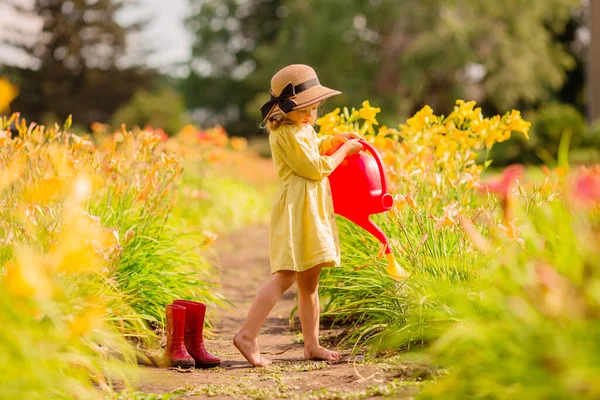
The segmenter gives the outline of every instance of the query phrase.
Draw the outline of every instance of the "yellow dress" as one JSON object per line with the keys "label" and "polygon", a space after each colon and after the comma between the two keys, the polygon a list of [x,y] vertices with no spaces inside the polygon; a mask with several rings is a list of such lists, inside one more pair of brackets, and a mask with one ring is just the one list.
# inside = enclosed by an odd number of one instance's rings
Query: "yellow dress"
{"label": "yellow dress", "polygon": [[270,223],[270,261],[272,273],[282,270],[304,271],[320,264],[326,267],[340,266],[340,247],[328,176],[335,168],[334,160],[324,154],[332,148],[332,136],[318,138],[312,126],[306,125],[302,128],[291,125],[283,125],[269,134],[269,141],[280,187],[274,201]]}

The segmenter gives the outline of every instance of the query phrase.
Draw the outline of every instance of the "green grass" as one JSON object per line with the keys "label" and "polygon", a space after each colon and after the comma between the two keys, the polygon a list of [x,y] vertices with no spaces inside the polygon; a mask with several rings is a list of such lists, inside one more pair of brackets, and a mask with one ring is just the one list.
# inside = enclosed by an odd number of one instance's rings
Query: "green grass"
{"label": "green grass", "polygon": [[[343,341],[354,345],[356,350],[365,345],[374,350],[384,350],[390,348],[400,350],[429,342],[456,322],[453,310],[445,302],[446,291],[459,290],[474,293],[481,284],[480,271],[484,265],[482,258],[477,253],[466,251],[467,244],[463,235],[435,229],[433,221],[422,216],[407,208],[401,216],[402,224],[393,215],[371,217],[390,238],[403,244],[403,255],[398,248],[393,249],[398,261],[412,276],[403,283],[394,282],[385,272],[385,259],[377,260],[378,243],[361,228],[342,218],[337,218],[342,246],[342,268],[324,271],[320,288],[322,295],[327,299],[324,314],[334,317],[334,324],[350,324],[351,328]],[[389,336],[395,337],[394,342],[390,342]]]}
{"label": "green grass", "polygon": [[[488,283],[482,287],[479,296],[468,299],[458,293],[448,299],[448,303],[456,309],[461,323],[444,333],[432,346],[431,352],[439,362],[449,366],[450,374],[426,391],[423,398],[472,399],[503,399],[508,397],[534,399],[594,399],[600,397],[600,385],[596,378],[600,373],[600,297],[597,292],[600,285],[600,248],[597,233],[600,227],[597,211],[573,208],[569,203],[556,200],[527,215],[521,214],[524,248],[516,244],[503,243],[490,259],[490,267],[487,271]],[[500,235],[496,241],[498,245],[502,239]]]}

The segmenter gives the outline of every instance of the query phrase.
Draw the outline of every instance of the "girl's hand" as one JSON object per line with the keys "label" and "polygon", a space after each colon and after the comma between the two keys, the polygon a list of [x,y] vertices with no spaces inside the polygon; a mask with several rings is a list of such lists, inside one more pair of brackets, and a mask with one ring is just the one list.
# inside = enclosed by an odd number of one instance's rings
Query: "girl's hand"
{"label": "girl's hand", "polygon": [[330,156],[334,159],[336,168],[342,163],[347,156],[351,156],[356,154],[360,152],[360,151],[364,149],[362,144],[360,143],[358,138],[353,138],[351,139],[347,139],[336,152],[335,152]]}
{"label": "girl's hand", "polygon": [[356,154],[363,150],[364,150],[363,146],[359,141],[358,139],[347,139],[349,140],[345,142],[343,146],[347,148],[347,154],[345,155],[350,156]]}
{"label": "girl's hand", "polygon": [[360,139],[360,136],[355,132],[347,132],[349,133],[344,133],[338,134],[333,137],[332,142],[333,147],[346,143],[348,140],[355,139]]}

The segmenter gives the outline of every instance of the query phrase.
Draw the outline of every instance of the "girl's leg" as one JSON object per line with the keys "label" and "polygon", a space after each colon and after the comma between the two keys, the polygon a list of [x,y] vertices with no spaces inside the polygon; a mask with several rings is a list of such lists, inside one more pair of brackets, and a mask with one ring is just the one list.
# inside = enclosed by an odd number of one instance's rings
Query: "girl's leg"
{"label": "girl's leg", "polygon": [[301,323],[304,340],[304,355],[305,359],[318,360],[335,361],[340,358],[340,354],[326,349],[319,345],[319,312],[320,314],[318,291],[318,286],[321,269],[320,264],[306,271],[297,273],[297,280],[299,302],[298,311]]}
{"label": "girl's leg", "polygon": [[247,318],[243,326],[233,339],[233,343],[246,359],[254,366],[265,366],[271,363],[269,360],[261,357],[257,341],[262,325],[273,308],[283,293],[290,288],[296,277],[296,272],[292,271],[279,271],[272,275],[272,279],[258,291],[249,310]]}

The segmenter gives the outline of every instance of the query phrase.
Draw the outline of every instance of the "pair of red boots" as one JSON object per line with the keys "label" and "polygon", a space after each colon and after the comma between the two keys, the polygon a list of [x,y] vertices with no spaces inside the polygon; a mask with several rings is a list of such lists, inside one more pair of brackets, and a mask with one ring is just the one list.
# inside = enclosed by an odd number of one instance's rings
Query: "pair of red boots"
{"label": "pair of red boots", "polygon": [[177,300],[166,306],[166,329],[167,333],[166,354],[172,365],[176,367],[187,368],[197,367],[198,368],[211,368],[220,365],[221,360],[217,357],[207,351],[204,346],[203,337],[203,332],[206,308],[205,304],[197,302],[182,300]]}

